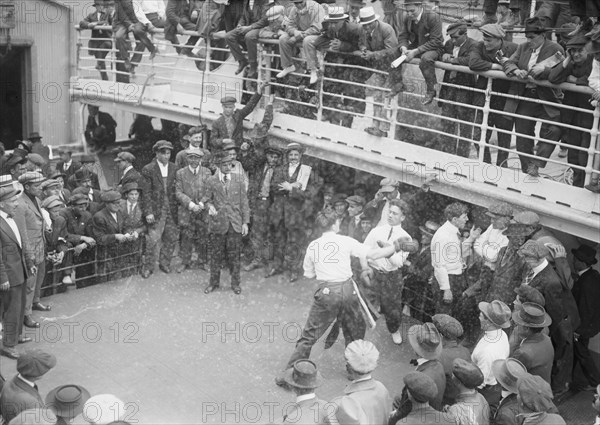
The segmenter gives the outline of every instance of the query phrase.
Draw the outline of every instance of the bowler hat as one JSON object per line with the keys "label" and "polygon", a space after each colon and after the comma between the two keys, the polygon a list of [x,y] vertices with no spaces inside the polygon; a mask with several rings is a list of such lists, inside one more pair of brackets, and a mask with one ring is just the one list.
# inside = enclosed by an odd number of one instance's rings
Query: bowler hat
{"label": "bowler hat", "polygon": [[490,303],[486,302],[481,302],[477,305],[479,309],[490,322],[500,328],[508,328],[511,326],[510,322],[511,314],[511,310],[503,301],[495,300]]}
{"label": "bowler hat", "polygon": [[525,33],[531,32],[536,33],[542,33],[546,31],[546,28],[542,21],[539,17],[534,17],[527,19],[525,22]]}
{"label": "bowler hat", "polygon": [[465,360],[461,358],[457,358],[453,360],[452,372],[457,379],[466,387],[470,389],[474,389],[480,386],[484,381],[484,377],[482,372],[478,366],[471,362]]}
{"label": "bowler hat", "polygon": [[454,318],[446,314],[435,314],[432,318],[433,323],[444,338],[451,340],[456,340],[462,336],[464,331],[462,326],[460,322]]}
{"label": "bowler hat", "polygon": [[495,360],[492,364],[492,371],[496,379],[501,386],[508,391],[515,394],[517,393],[517,382],[519,378],[527,374],[527,371],[525,367],[519,360],[512,358],[508,358],[506,359],[501,359]]}
{"label": "bowler hat", "polygon": [[171,142],[164,140],[159,140],[154,144],[153,149],[154,152],[157,152],[164,149],[173,150],[173,146],[171,143]]}
{"label": "bowler hat", "polygon": [[286,151],[288,152],[294,150],[304,154],[305,150],[305,147],[299,143],[293,142],[294,143],[289,143],[286,147]]}
{"label": "bowler hat", "polygon": [[486,215],[493,217],[501,216],[506,217],[512,217],[513,213],[512,207],[508,204],[503,202],[498,202],[500,203],[495,203],[491,205],[486,212]]}
{"label": "bowler hat", "polygon": [[105,203],[109,203],[119,201],[121,200],[121,194],[115,190],[109,190],[102,192],[100,196],[101,201]]}
{"label": "bowler hat", "polygon": [[22,191],[17,189],[12,184],[8,186],[4,186],[0,187],[0,202],[3,202],[13,198],[14,197],[20,195]]}
{"label": "bowler hat", "polygon": [[356,340],[350,343],[346,348],[344,354],[346,361],[353,370],[361,374],[366,374],[371,372],[376,369],[379,356],[379,352],[372,342],[360,339],[362,340]]}
{"label": "bowler hat", "polygon": [[328,10],[328,15],[325,17],[324,22],[327,22],[343,20],[349,17],[348,16],[348,15],[344,13],[344,9],[342,7],[338,6],[330,6]]}
{"label": "bowler hat", "polygon": [[17,361],[17,371],[26,378],[35,378],[40,377],[56,366],[56,357],[52,354],[39,349],[31,349],[21,353]]}
{"label": "bowler hat", "polygon": [[235,97],[231,96],[226,96],[221,98],[221,104],[235,104],[237,101]]}
{"label": "bowler hat", "polygon": [[120,161],[124,161],[129,163],[133,163],[136,159],[134,155],[129,152],[119,152],[114,160],[116,162]]}
{"label": "bowler hat", "polygon": [[545,258],[548,253],[548,249],[544,245],[539,242],[535,240],[530,239],[523,244],[518,250],[517,252],[520,256],[525,257],[531,258],[539,260]]}
{"label": "bowler hat", "polygon": [[441,337],[437,329],[433,323],[428,322],[421,325],[414,325],[409,328],[408,338],[410,344],[415,352],[423,358],[429,360],[438,359],[442,351]]}
{"label": "bowler hat", "polygon": [[531,328],[543,328],[549,326],[552,322],[551,318],[546,312],[544,308],[538,304],[527,302],[526,301],[518,311],[513,312],[512,317],[513,321],[519,325]]}
{"label": "bowler hat", "polygon": [[427,220],[424,226],[419,226],[420,231],[431,236],[439,229],[440,225],[437,223],[431,220]]}
{"label": "bowler hat", "polygon": [[521,303],[529,302],[537,304],[543,307],[545,306],[545,299],[542,293],[538,290],[534,288],[527,284],[521,284],[520,286],[514,289],[514,291],[519,297]]}
{"label": "bowler hat", "polygon": [[112,394],[100,394],[90,398],[85,402],[83,412],[83,418],[88,422],[95,425],[107,425],[115,421],[121,420],[126,414],[127,410],[124,402]]}
{"label": "bowler hat", "polygon": [[38,132],[31,132],[28,138],[31,142],[32,141],[43,138],[42,137]]}
{"label": "bowler hat", "polygon": [[130,182],[125,184],[121,189],[121,193],[124,194],[126,194],[131,191],[135,190],[139,192],[142,192],[142,190],[138,183],[134,181],[135,182]]}
{"label": "bowler hat", "polygon": [[438,396],[438,390],[436,384],[430,376],[422,372],[413,371],[404,376],[403,381],[412,397],[419,403],[432,402]]}
{"label": "bowler hat", "polygon": [[321,385],[323,380],[321,375],[317,368],[316,364],[312,361],[307,359],[300,359],[295,362],[292,368],[288,369],[285,374],[284,379],[287,384],[293,387],[304,389],[313,389],[318,387]]}
{"label": "bowler hat", "polygon": [[506,33],[502,26],[496,23],[490,23],[492,24],[487,24],[480,27],[479,29],[482,33],[483,35],[495,38],[502,39],[505,37]]}
{"label": "bowler hat", "polygon": [[40,173],[38,172],[33,171],[29,172],[26,172],[21,175],[18,180],[22,185],[33,183],[41,183],[45,181],[46,180],[44,176]]}
{"label": "bowler hat", "polygon": [[578,248],[570,250],[574,256],[574,257],[583,262],[588,266],[595,265],[597,261],[596,257],[597,253],[596,249],[588,245],[582,244]]}
{"label": "bowler hat", "polygon": [[63,385],[55,388],[48,393],[45,399],[45,405],[56,413],[56,415],[66,419],[70,419],[74,418],[83,412],[85,402],[90,398],[90,394],[88,390],[78,385],[70,384],[68,385]]}
{"label": "bowler hat", "polygon": [[364,7],[360,9],[359,20],[360,25],[364,25],[377,21],[380,17],[375,12],[373,7],[369,6],[368,7]]}

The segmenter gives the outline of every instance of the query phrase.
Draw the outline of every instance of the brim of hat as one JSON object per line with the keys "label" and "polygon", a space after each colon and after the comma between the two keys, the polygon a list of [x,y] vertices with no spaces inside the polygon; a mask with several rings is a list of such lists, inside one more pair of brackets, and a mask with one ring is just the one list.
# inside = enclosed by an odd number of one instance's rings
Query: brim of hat
{"label": "brim of hat", "polygon": [[59,401],[56,400],[56,393],[61,387],[57,387],[48,393],[45,399],[45,407],[49,408],[58,416],[69,419],[75,418],[83,412],[85,403],[91,396],[88,390],[82,387],[79,387],[82,393],[82,397],[77,403],[65,405]]}
{"label": "brim of hat", "polygon": [[409,330],[408,336],[409,342],[413,349],[418,355],[427,360],[431,360],[438,359],[440,356],[443,348],[441,342],[433,352],[424,350],[419,344],[417,338],[417,332],[410,332]]}
{"label": "brim of hat", "polygon": [[498,326],[503,329],[508,328],[511,326],[510,319],[503,323],[504,324],[499,324],[495,322],[493,322],[486,312],[482,307],[482,306],[491,304],[490,303],[484,302],[480,302],[478,305],[479,310],[480,310],[489,321],[495,325]]}
{"label": "brim of hat", "polygon": [[283,153],[279,150],[271,148],[267,148],[266,150],[265,148],[265,153],[274,153],[280,155]]}
{"label": "brim of hat", "polygon": [[393,186],[384,186],[379,189],[380,194],[381,193],[390,193],[396,190],[397,189]]}
{"label": "brim of hat", "polygon": [[380,18],[380,16],[376,14],[375,14],[372,20],[362,22],[361,20],[359,23],[361,25],[365,25],[379,20]]}
{"label": "brim of hat", "polygon": [[531,328],[544,328],[548,326],[552,323],[552,321],[550,317],[547,313],[545,313],[544,322],[540,324],[535,324],[526,322],[519,316],[518,311],[516,311],[512,313],[512,320],[518,325],[525,326]]}
{"label": "brim of hat", "polygon": [[597,263],[597,259],[595,257],[592,259],[586,259],[579,255],[578,254],[577,249],[571,249],[571,252],[574,257],[583,262],[587,264],[595,265]]}
{"label": "brim of hat", "polygon": [[317,371],[316,381],[314,385],[310,386],[306,386],[296,383],[293,379],[293,374],[294,368],[289,368],[285,373],[284,378],[285,382],[292,387],[304,389],[310,389],[317,388],[322,385],[323,381],[322,375]]}
{"label": "brim of hat", "polygon": [[485,214],[490,217],[510,217],[505,215],[504,215],[491,212],[492,211],[486,211]]}
{"label": "brim of hat", "polygon": [[324,19],[325,22],[332,21],[336,21],[343,20],[349,17],[348,16],[347,14],[342,15],[344,16],[332,18],[328,18]]}
{"label": "brim of hat", "polygon": [[508,391],[514,394],[518,394],[517,383],[516,381],[514,385],[510,385],[506,382],[504,374],[502,372],[502,362],[492,362],[492,372],[498,382],[504,388]]}
{"label": "brim of hat", "polygon": [[435,231],[433,231],[422,226],[419,226],[420,231],[429,235],[432,236],[434,235]]}
{"label": "brim of hat", "polygon": [[15,189],[13,194],[8,198],[6,199],[10,199],[17,196],[21,195],[22,191],[23,190],[17,189]]}

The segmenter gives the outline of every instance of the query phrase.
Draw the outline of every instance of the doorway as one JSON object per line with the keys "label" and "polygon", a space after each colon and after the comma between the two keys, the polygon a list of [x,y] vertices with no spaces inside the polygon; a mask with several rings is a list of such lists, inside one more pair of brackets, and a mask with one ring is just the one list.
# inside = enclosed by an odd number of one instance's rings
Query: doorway
{"label": "doorway", "polygon": [[26,110],[24,95],[24,87],[28,84],[24,80],[29,73],[25,72],[25,62],[29,51],[29,47],[22,47],[12,46],[11,50],[6,53],[6,45],[1,45],[0,50],[0,139],[5,146],[5,149],[9,150],[14,148],[17,141],[27,134],[27,128],[25,128],[25,119],[24,114]]}

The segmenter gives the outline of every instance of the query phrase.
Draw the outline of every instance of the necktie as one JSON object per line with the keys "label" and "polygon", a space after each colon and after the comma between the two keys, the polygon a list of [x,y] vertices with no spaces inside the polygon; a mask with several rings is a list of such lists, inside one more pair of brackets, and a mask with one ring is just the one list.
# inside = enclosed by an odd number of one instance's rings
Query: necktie
{"label": "necktie", "polygon": [[525,278],[525,279],[524,283],[528,285],[529,285],[533,278],[534,278],[535,274],[533,270],[531,270]]}
{"label": "necktie", "polygon": [[390,232],[389,232],[387,240],[389,241],[393,233],[393,227],[391,227],[390,230]]}
{"label": "necktie", "polygon": [[129,208],[128,209],[128,215],[131,215],[134,207],[132,204],[128,204]]}

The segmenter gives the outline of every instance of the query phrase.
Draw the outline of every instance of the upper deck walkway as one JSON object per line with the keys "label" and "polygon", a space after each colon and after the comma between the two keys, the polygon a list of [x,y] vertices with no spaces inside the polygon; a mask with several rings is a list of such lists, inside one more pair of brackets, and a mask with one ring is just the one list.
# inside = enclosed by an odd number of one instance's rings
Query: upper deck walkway
{"label": "upper deck walkway", "polygon": [[[290,80],[275,78],[277,58],[269,44],[260,43],[258,80],[270,81],[276,96],[276,114],[270,131],[271,143],[280,144],[295,141],[305,145],[309,155],[379,175],[393,177],[405,183],[420,187],[485,207],[498,200],[510,202],[520,208],[536,211],[546,226],[600,243],[600,195],[568,184],[574,168],[557,156],[558,147],[538,178],[520,172],[519,161],[514,146],[515,134],[511,131],[513,142],[505,168],[483,162],[483,147],[490,146],[494,158],[499,149],[493,135],[489,146],[485,140],[487,124],[467,122],[482,131],[474,131],[464,140],[472,143],[470,157],[466,158],[426,147],[431,139],[441,136],[456,141],[458,137],[445,132],[442,110],[435,103],[424,108],[420,103],[422,80],[418,69],[413,63],[405,66],[404,81],[410,89],[383,105],[391,126],[388,137],[375,137],[363,131],[373,120],[373,99],[368,97],[364,112],[355,112],[351,129],[325,121],[334,113],[345,112],[335,108],[332,98],[366,102],[360,93],[366,84],[344,81],[344,90],[327,91],[337,80],[326,75],[313,87],[308,86],[308,76],[296,75]],[[72,77],[71,94],[74,101],[102,105],[114,105],[129,112],[196,125],[200,121],[209,124],[219,116],[221,109],[219,99],[224,95],[233,95],[240,100],[246,88],[255,87],[255,81],[233,75],[237,65],[231,58],[224,61],[205,61],[177,55],[172,47],[159,35],[154,37],[162,52],[151,62],[147,53],[128,83],[118,83],[114,50],[110,51],[106,59],[110,81],[100,81],[95,59],[88,52],[89,31],[81,31],[76,75]],[[576,113],[593,113],[593,130],[583,129],[591,134],[592,141],[590,149],[581,149],[589,154],[588,164],[584,168],[587,183],[600,161],[597,136],[600,112],[597,107],[592,111],[576,108]],[[496,78],[506,78],[501,71],[482,73],[489,78],[488,90],[479,90],[487,99],[483,106],[471,106],[486,117],[490,110],[491,81]],[[248,130],[262,118],[264,102],[243,123]],[[467,68],[437,62],[438,81],[442,81],[442,69],[470,72]],[[591,91],[587,88],[565,82],[560,88],[584,95]],[[348,65],[325,63],[326,67],[350,68]],[[296,115],[300,109],[308,111],[311,118]],[[366,69],[354,65],[352,73]]]}

